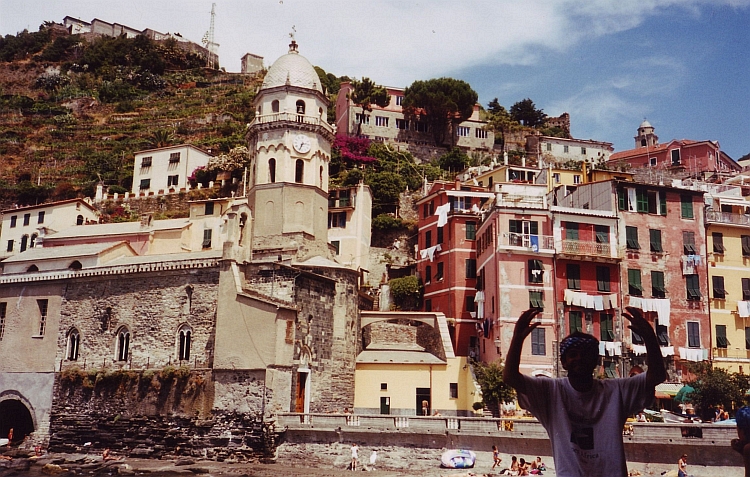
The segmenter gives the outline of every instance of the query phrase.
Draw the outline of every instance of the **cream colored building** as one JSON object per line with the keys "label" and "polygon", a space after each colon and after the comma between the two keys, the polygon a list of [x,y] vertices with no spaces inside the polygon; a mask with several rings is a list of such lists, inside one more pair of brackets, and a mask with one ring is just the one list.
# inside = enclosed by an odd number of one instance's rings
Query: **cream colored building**
{"label": "cream colored building", "polygon": [[198,167],[207,167],[211,154],[199,148],[188,144],[183,144],[135,152],[132,193],[138,195],[159,195],[187,190],[189,186],[188,178]]}
{"label": "cream colored building", "polygon": [[336,258],[339,263],[356,270],[362,269],[369,270],[369,260],[371,233],[372,194],[369,186],[361,183],[356,186],[337,188],[329,191],[328,216],[328,235],[329,241],[335,248]]}
{"label": "cream colored building", "polygon": [[72,199],[32,206],[21,207],[2,211],[2,227],[0,231],[0,259],[22,252],[38,245],[45,236],[60,230],[89,223],[98,223],[98,213],[95,208],[86,201],[81,199]]}
{"label": "cream colored building", "polygon": [[614,151],[612,143],[571,138],[562,138],[547,136],[539,136],[532,135],[527,136],[526,151],[529,159],[536,159],[540,168],[571,162],[585,162],[591,164],[607,161]]}

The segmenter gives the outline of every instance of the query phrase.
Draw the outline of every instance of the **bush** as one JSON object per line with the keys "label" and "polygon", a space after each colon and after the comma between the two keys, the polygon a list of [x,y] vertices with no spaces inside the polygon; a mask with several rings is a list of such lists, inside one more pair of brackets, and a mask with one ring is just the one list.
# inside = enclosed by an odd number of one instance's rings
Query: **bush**
{"label": "bush", "polygon": [[408,276],[406,277],[393,279],[388,282],[393,300],[397,307],[402,310],[416,310],[419,306],[420,301],[423,289],[416,276]]}
{"label": "bush", "polygon": [[402,219],[395,217],[389,214],[380,214],[372,220],[372,228],[381,231],[395,230],[400,229],[405,227],[405,223]]}

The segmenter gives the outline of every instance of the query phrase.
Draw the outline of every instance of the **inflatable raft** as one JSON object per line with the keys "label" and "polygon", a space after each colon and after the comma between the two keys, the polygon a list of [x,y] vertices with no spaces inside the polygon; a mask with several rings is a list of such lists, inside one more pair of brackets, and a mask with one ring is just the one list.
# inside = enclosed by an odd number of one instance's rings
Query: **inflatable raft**
{"label": "inflatable raft", "polygon": [[475,465],[476,456],[474,452],[467,450],[448,450],[441,455],[441,463],[443,467],[456,469],[471,468]]}

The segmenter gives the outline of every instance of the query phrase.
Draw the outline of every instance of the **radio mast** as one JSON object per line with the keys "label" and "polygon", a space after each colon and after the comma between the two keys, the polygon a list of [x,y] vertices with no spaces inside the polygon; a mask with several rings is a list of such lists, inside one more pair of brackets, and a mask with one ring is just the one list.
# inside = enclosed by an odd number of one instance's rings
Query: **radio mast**
{"label": "radio mast", "polygon": [[219,45],[214,41],[215,23],[215,9],[216,3],[212,3],[210,27],[209,31],[205,33],[202,42],[208,51],[207,58],[207,66],[213,69],[216,65],[218,57],[217,50]]}

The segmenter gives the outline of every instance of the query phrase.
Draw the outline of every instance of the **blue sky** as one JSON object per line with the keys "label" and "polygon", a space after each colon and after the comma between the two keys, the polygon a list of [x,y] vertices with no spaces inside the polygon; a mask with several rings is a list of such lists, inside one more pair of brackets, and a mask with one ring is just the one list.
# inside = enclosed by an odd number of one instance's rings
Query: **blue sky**
{"label": "blue sky", "polygon": [[[402,0],[217,0],[215,26],[221,64],[229,71],[239,71],[239,58],[248,51],[265,57],[266,67],[286,51],[293,26],[301,52],[314,64],[334,74],[360,78],[366,76],[381,84],[403,87],[415,80],[449,76],[469,81],[484,105],[496,96],[507,107],[528,96],[549,115],[570,112],[573,137],[611,142],[617,151],[632,148],[636,128],[646,117],[663,143],[671,139],[718,140],[726,153],[737,159],[750,151],[750,0],[424,0],[409,2]],[[44,20],[61,21],[66,14],[88,21],[94,18],[121,23],[138,29],[151,28],[164,32],[177,32],[199,43],[210,24],[211,1],[131,0],[126,2],[94,0],[0,0],[0,35],[13,34],[25,28],[35,31]]]}

